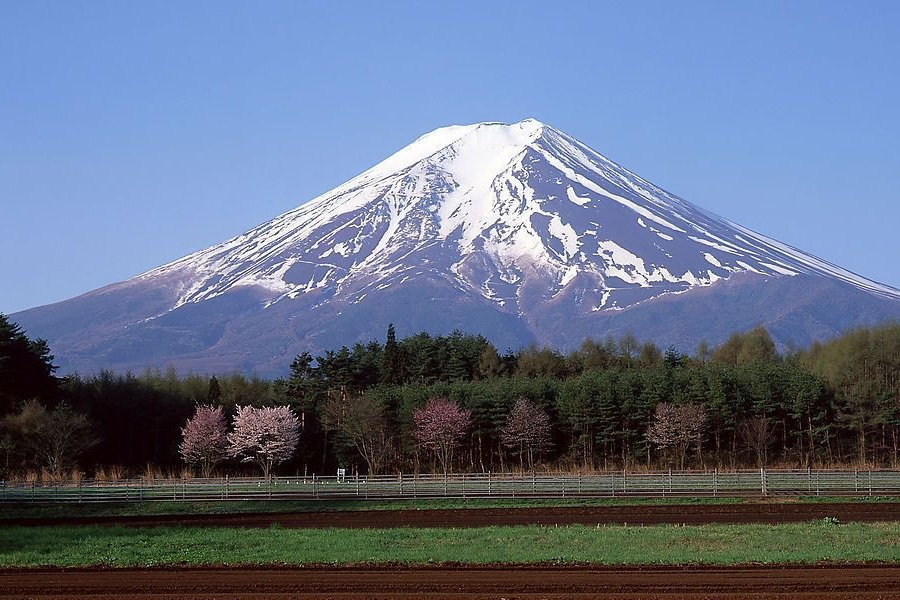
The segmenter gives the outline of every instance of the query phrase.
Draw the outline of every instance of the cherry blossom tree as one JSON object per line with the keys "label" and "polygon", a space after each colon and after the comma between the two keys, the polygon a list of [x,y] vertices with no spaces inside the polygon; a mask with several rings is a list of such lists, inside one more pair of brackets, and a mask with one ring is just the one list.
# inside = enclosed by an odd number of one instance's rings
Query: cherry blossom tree
{"label": "cherry blossom tree", "polygon": [[447,475],[452,464],[454,450],[459,444],[472,422],[471,411],[459,407],[455,402],[443,397],[431,398],[413,413],[414,428],[413,435],[424,447],[434,453],[441,465],[443,473]]}
{"label": "cherry blossom tree", "polygon": [[676,405],[664,402],[657,405],[653,420],[647,432],[647,440],[654,444],[660,449],[672,454],[675,462],[679,469],[683,469],[686,453],[693,443],[699,451],[701,441],[701,437],[706,425],[707,417],[705,409],[700,405],[696,404]]}
{"label": "cherry blossom tree", "polygon": [[529,468],[533,468],[535,451],[539,452],[546,449],[550,442],[550,419],[546,412],[529,399],[520,397],[516,401],[503,426],[500,433],[501,443],[506,447],[518,453],[520,460],[520,468],[522,468],[526,456]]}
{"label": "cherry blossom tree", "polygon": [[190,418],[182,429],[182,441],[179,447],[179,452],[184,461],[190,465],[199,466],[203,477],[208,478],[217,464],[228,456],[228,443],[225,419],[222,407],[215,407],[207,405],[198,405],[195,412],[194,416]]}
{"label": "cherry blossom tree", "polygon": [[262,468],[264,478],[268,479],[274,466],[289,459],[293,454],[299,442],[300,428],[299,420],[289,407],[285,406],[257,408],[249,406],[238,406],[233,422],[233,430],[227,437],[230,446],[229,455],[240,458],[242,462],[255,462]]}

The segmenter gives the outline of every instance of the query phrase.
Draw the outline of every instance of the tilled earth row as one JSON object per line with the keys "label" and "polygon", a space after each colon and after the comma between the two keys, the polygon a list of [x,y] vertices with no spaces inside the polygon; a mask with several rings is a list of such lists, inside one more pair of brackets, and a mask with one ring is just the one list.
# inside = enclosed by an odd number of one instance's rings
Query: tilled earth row
{"label": "tilled earth row", "polygon": [[848,566],[828,565],[810,567],[557,567],[523,566],[436,567],[268,568],[234,568],[83,570],[38,570],[0,571],[0,598],[65,600],[107,597],[126,599],[148,598],[223,599],[371,599],[454,599],[619,598],[633,600],[654,598],[735,600],[739,598],[824,599],[900,599],[900,567],[875,565]]}
{"label": "tilled earth row", "polygon": [[470,509],[434,510],[396,510],[189,515],[33,519],[4,520],[0,523],[10,525],[66,525],[93,524],[144,527],[161,525],[238,527],[257,528],[275,524],[289,528],[323,528],[328,527],[351,528],[432,527],[454,528],[511,525],[627,524],[633,525],[674,524],[697,525],[719,523],[758,523],[771,524],[800,522],[833,517],[842,522],[900,521],[900,503],[778,503],[774,502],[721,505],[667,505]]}

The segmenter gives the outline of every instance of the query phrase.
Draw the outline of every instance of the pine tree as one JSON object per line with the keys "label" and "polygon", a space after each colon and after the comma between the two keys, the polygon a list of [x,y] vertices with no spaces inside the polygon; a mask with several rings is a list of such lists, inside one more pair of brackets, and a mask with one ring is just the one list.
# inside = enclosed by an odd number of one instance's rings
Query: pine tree
{"label": "pine tree", "polygon": [[0,416],[13,411],[18,403],[33,398],[49,398],[57,391],[58,381],[53,374],[57,368],[53,363],[53,357],[46,342],[42,339],[30,340],[18,325],[10,321],[4,314],[0,312]]}
{"label": "pine tree", "polygon": [[470,380],[471,378],[468,367],[460,355],[460,352],[455,349],[452,349],[447,365],[446,372],[446,376],[450,381],[466,380]]}
{"label": "pine tree", "polygon": [[387,331],[387,337],[383,353],[383,359],[381,377],[381,383],[388,385],[402,385],[405,379],[404,374],[403,353],[396,340],[395,329],[393,323],[390,323]]}
{"label": "pine tree", "polygon": [[212,376],[209,381],[207,400],[208,404],[212,406],[219,406],[222,395],[221,387],[216,376]]}
{"label": "pine tree", "polygon": [[479,358],[478,365],[478,374],[481,379],[490,379],[501,375],[504,367],[500,357],[495,348],[492,344],[488,344],[482,352]]}

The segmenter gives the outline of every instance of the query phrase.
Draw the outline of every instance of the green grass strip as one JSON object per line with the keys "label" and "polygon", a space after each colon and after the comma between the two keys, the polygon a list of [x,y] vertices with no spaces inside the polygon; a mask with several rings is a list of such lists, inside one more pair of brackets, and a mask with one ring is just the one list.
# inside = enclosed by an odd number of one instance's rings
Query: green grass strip
{"label": "green grass strip", "polygon": [[481,563],[706,564],[789,563],[876,561],[900,562],[900,524],[839,524],[826,520],[809,523],[772,526],[760,525],[735,525],[624,527],[540,527],[534,526],[457,529],[311,530],[271,528],[262,530],[164,527],[143,529],[96,527],[0,527],[0,566],[11,567],[108,565],[117,567],[162,565],[347,564],[392,562],[413,564],[452,563]]}

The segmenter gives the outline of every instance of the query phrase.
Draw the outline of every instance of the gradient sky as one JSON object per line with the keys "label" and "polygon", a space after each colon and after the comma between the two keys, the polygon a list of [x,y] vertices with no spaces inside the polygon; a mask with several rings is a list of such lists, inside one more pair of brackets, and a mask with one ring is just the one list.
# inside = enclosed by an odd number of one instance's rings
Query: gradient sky
{"label": "gradient sky", "polygon": [[352,177],[429,130],[445,125],[535,118],[559,128],[653,182],[709,210],[874,279],[900,287],[897,229],[900,180],[900,2],[527,2],[240,2],[0,1],[0,311],[8,313],[60,300],[124,279],[230,237],[298,205]]}

